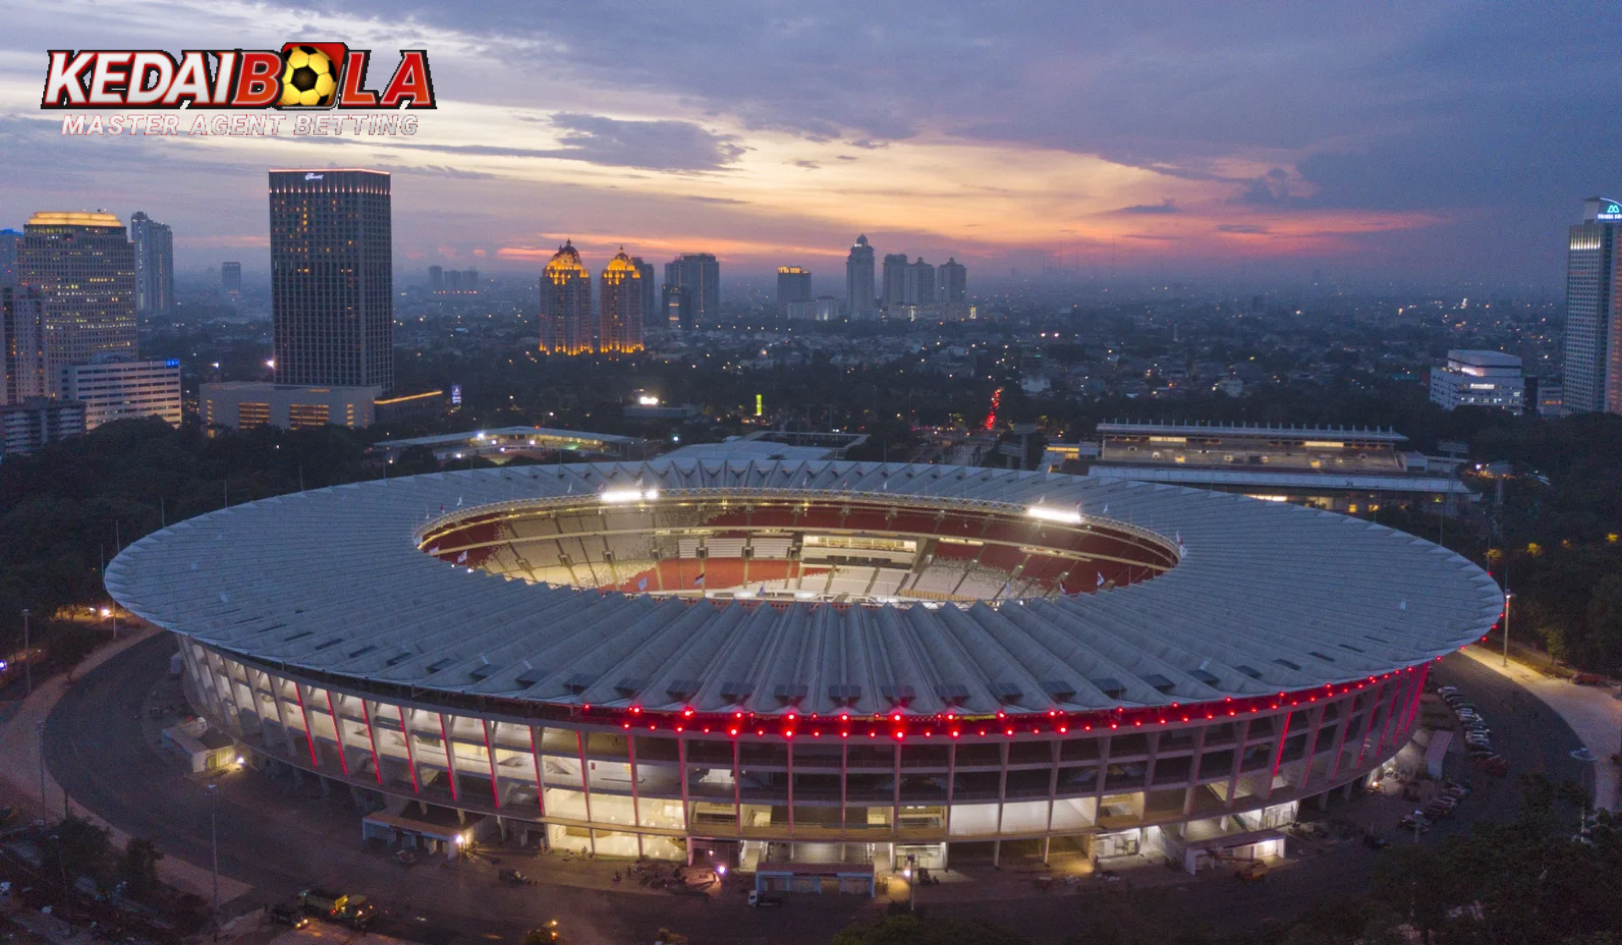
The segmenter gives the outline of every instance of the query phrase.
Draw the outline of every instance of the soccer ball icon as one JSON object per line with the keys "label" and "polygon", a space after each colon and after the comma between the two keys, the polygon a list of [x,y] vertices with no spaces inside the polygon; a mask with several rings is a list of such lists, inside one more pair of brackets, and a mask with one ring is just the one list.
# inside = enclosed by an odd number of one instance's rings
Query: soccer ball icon
{"label": "soccer ball icon", "polygon": [[312,46],[298,45],[285,52],[280,106],[321,107],[333,105],[337,86],[337,68],[326,53]]}

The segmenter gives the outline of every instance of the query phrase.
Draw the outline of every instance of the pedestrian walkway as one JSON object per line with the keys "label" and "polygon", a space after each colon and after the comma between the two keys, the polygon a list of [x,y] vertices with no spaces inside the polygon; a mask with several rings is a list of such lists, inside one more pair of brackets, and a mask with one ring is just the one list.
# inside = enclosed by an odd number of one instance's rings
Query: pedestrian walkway
{"label": "pedestrian walkway", "polygon": [[1505,667],[1501,655],[1477,646],[1470,646],[1463,651],[1469,658],[1517,683],[1553,710],[1568,724],[1585,746],[1594,756],[1594,799],[1596,807],[1613,811],[1622,810],[1622,798],[1618,794],[1619,787],[1618,768],[1612,761],[1612,755],[1622,750],[1622,700],[1614,699],[1612,689],[1602,686],[1578,686],[1566,679],[1551,677],[1512,659]]}
{"label": "pedestrian walkway", "polygon": [[[0,728],[0,757],[7,761],[0,769],[0,788],[8,797],[15,797],[36,816],[54,820],[67,812],[109,830],[112,844],[121,851],[130,837],[65,796],[61,787],[41,763],[43,723],[71,683],[158,631],[151,628],[132,632],[115,642],[100,648],[68,674],[57,675],[39,683],[32,694]],[[165,857],[156,864],[160,880],[174,888],[209,899],[213,893],[211,872],[172,857]],[[221,876],[219,885],[222,904],[252,890],[248,885]]]}

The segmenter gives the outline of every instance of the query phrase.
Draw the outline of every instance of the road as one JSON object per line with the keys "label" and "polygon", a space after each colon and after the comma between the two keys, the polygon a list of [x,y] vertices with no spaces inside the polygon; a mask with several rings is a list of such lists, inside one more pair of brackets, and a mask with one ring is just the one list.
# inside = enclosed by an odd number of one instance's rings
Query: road
{"label": "road", "polygon": [[[506,889],[495,882],[496,869],[513,866],[535,872],[570,868],[601,876],[609,867],[600,863],[563,864],[558,857],[440,865],[435,860],[407,869],[359,842],[359,817],[345,789],[323,798],[315,787],[248,771],[221,777],[219,823],[221,873],[257,888],[231,907],[240,910],[287,897],[311,883],[339,885],[372,896],[387,913],[377,931],[435,944],[520,940],[525,930],[556,917],[575,943],[647,941],[660,925],[696,934],[696,944],[823,942],[851,921],[878,914],[872,902],[847,897],[797,898],[782,910],[750,910],[730,891],[716,901],[640,891],[542,886]],[[209,862],[209,804],[204,786],[155,750],[143,705],[166,674],[174,643],[164,634],[139,644],[88,674],[66,692],[46,723],[46,756],[52,774],[79,804],[132,835],[156,838],[163,853],[205,867]],[[1115,886],[1079,893],[1039,895],[1018,871],[971,870],[976,883],[927,889],[919,900],[937,914],[982,919],[1021,930],[1039,942],[1062,942],[1095,895],[1109,895],[1161,915],[1222,928],[1245,927],[1266,918],[1286,920],[1317,899],[1361,893],[1377,855],[1355,840],[1292,845],[1292,862],[1260,884],[1241,884],[1224,874],[1189,877],[1153,869]],[[1568,757],[1580,742],[1565,724],[1507,679],[1458,655],[1440,665],[1435,678],[1461,686],[1486,715],[1514,771],[1541,770],[1558,779],[1584,777],[1587,766]],[[1449,762],[1479,786],[1456,818],[1437,826],[1427,843],[1479,820],[1511,817],[1516,797],[1515,779],[1488,779],[1455,756]],[[1389,829],[1407,805],[1397,798],[1369,797],[1336,804],[1325,816]]]}

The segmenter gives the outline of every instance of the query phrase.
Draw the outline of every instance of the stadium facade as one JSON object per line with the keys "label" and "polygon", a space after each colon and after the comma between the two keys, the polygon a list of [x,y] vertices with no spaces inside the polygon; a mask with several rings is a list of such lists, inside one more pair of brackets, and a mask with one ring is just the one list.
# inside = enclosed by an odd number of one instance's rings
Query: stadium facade
{"label": "stadium facade", "polygon": [[813,862],[849,870],[944,866],[953,855],[1074,848],[1098,858],[1137,853],[1201,862],[1282,850],[1278,832],[1302,801],[1352,789],[1408,741],[1429,663],[1485,635],[1499,617],[1503,596],[1489,575],[1447,550],[1379,525],[1332,513],[1171,486],[986,469],[831,462],[665,461],[637,464],[580,464],[468,471],[357,484],[268,499],[201,516],[137,541],[108,567],[107,587],[123,606],[178,635],[196,707],[254,757],[369,791],[391,810],[453,810],[555,848],[678,859],[707,856],[790,877]]}

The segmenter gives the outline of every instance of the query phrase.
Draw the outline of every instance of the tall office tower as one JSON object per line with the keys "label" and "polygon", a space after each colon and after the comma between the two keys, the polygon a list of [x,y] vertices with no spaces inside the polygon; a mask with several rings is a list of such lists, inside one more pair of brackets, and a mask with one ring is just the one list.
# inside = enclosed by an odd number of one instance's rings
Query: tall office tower
{"label": "tall office tower", "polygon": [[60,395],[67,365],[88,362],[101,355],[135,357],[137,346],[133,247],[119,218],[103,212],[39,212],[26,223],[19,260],[20,282],[38,289],[43,300],[42,345],[47,395]]}
{"label": "tall office tower", "polygon": [[790,304],[808,302],[812,299],[812,274],[810,270],[797,266],[782,266],[777,271],[777,283],[776,292],[778,317],[782,318],[788,314]]}
{"label": "tall office tower", "polygon": [[336,386],[377,386],[387,393],[394,385],[390,174],[362,169],[318,170],[272,170],[269,175],[271,264],[275,377],[280,384]]}
{"label": "tall office tower", "polygon": [[657,279],[654,265],[646,262],[639,256],[634,256],[629,259],[640,273],[640,284],[643,292],[642,307],[644,323],[652,327],[657,327],[657,315],[660,303],[660,285]]}
{"label": "tall office tower", "polygon": [[136,310],[143,317],[166,317],[172,314],[174,302],[173,257],[172,234],[170,226],[152,220],[147,214],[138,211],[131,216],[129,230],[134,253]]}
{"label": "tall office tower", "polygon": [[15,230],[7,228],[0,230],[0,284],[19,281],[18,256],[24,235]]}
{"label": "tall office tower", "polygon": [[691,330],[694,326],[692,295],[691,291],[678,285],[665,285],[662,289],[662,310],[664,315],[663,324],[666,328],[680,330]]}
{"label": "tall office tower", "polygon": [[462,288],[462,272],[459,270],[449,270],[445,275],[444,281],[445,289],[448,294],[456,294],[460,292]]}
{"label": "tall office tower", "polygon": [[713,319],[719,315],[719,265],[716,256],[708,253],[688,253],[680,256],[665,266],[664,285],[684,287],[690,291],[695,321]]}
{"label": "tall office tower", "polygon": [[931,305],[935,303],[936,279],[935,267],[928,264],[920,257],[917,261],[907,266],[903,279],[903,303],[909,305]]}
{"label": "tall office tower", "polygon": [[545,354],[575,355],[591,353],[592,328],[590,322],[591,286],[589,272],[581,262],[579,253],[570,240],[565,243],[547,264],[540,280],[540,333],[539,350]]}
{"label": "tall office tower", "polygon": [[227,261],[221,264],[221,291],[229,299],[239,298],[241,294],[242,276],[241,262]]}
{"label": "tall office tower", "polygon": [[645,295],[641,268],[622,249],[609,263],[600,274],[599,307],[599,339],[598,350],[606,354],[628,354],[643,351],[644,303]]}
{"label": "tall office tower", "polygon": [[14,282],[0,282],[0,405],[18,404],[27,399],[45,397],[49,389],[46,381],[43,346],[44,326],[44,310],[43,297],[37,288]]}
{"label": "tall office tower", "polygon": [[905,304],[904,289],[905,277],[908,270],[908,257],[904,254],[888,254],[884,257],[882,276],[883,280],[881,302],[884,309]]}
{"label": "tall office tower", "polygon": [[936,302],[950,306],[963,304],[967,302],[966,285],[966,267],[955,262],[955,256],[939,267],[936,272],[937,280]]}
{"label": "tall office tower", "polygon": [[858,236],[847,257],[845,305],[851,319],[871,318],[875,307],[875,254],[865,235]]}
{"label": "tall office tower", "polygon": [[442,266],[436,265],[428,267],[429,287],[430,292],[437,294],[443,292],[445,287],[444,270]]}
{"label": "tall office tower", "polygon": [[1564,355],[1564,409],[1569,413],[1603,411],[1622,412],[1622,293],[1613,285],[1619,274],[1617,254],[1622,251],[1622,243],[1617,237],[1622,221],[1622,201],[1597,197],[1584,200],[1584,221],[1570,228],[1568,249],[1567,304]]}

